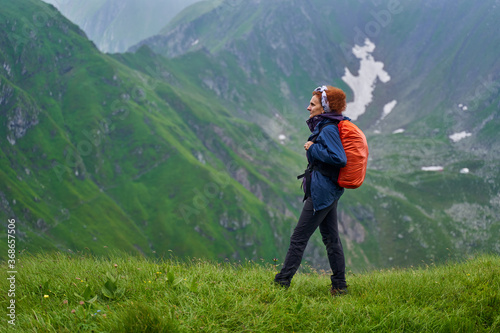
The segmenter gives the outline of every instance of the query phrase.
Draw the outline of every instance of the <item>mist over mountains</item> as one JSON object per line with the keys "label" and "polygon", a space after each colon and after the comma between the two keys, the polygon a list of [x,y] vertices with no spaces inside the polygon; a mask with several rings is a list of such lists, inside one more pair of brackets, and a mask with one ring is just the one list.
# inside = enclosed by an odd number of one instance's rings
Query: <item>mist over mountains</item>
{"label": "mist over mountains", "polygon": [[157,33],[164,27],[167,22],[173,18],[183,9],[198,0],[151,0],[145,1],[133,0],[44,0],[44,2],[52,4],[65,16],[80,27],[102,52],[112,53],[125,51],[131,46],[145,38]]}
{"label": "mist over mountains", "polygon": [[[355,269],[374,266],[407,265],[478,251],[500,252],[499,140],[500,38],[493,28],[500,18],[498,0],[473,5],[465,1],[334,1],[202,1],[184,9],[176,18],[123,54],[103,55],[87,40],[84,32],[41,1],[24,0],[13,3],[2,1],[0,44],[1,176],[5,188],[0,192],[3,221],[14,215],[20,222],[20,240],[28,247],[81,249],[87,246],[98,254],[113,246],[154,256],[173,250],[176,254],[217,258],[281,258],[301,208],[301,191],[295,177],[305,166],[302,144],[308,133],[305,108],[312,90],[320,84],[331,84],[345,89],[350,103],[347,112],[366,133],[370,147],[369,173],[362,188],[346,192],[339,203],[341,228],[348,262]],[[307,260],[319,266],[327,262],[318,236],[307,249]],[[99,21],[94,26],[108,26],[107,16],[92,16]]]}

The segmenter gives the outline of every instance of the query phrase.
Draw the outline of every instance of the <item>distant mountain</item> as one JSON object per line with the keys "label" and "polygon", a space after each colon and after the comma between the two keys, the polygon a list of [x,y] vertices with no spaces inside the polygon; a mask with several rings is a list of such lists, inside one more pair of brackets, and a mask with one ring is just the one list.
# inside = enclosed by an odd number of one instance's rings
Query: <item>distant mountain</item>
{"label": "distant mountain", "polygon": [[80,26],[101,51],[111,53],[124,51],[136,43],[159,32],[165,25],[183,9],[198,0],[73,0],[43,0],[53,5],[73,22]]}
{"label": "distant mountain", "polygon": [[[408,136],[412,129],[427,137],[440,131],[440,136],[449,136],[463,131],[473,134],[467,142],[483,143],[489,148],[492,142],[483,137],[480,132],[499,125],[495,114],[498,108],[500,84],[499,35],[492,28],[500,14],[498,1],[493,0],[485,1],[475,7],[466,1],[443,1],[437,4],[433,1],[416,2],[410,1],[374,1],[363,4],[345,0],[336,0],[334,7],[330,1],[322,0],[301,1],[279,0],[271,2],[234,0],[231,7],[217,1],[210,2],[214,8],[208,10],[207,2],[196,4],[186,9],[158,35],[147,39],[130,50],[145,44],[159,54],[172,58],[201,48],[215,55],[230,54],[245,71],[249,80],[259,84],[272,81],[276,87],[289,88],[290,95],[303,97],[303,90],[313,82],[334,82],[348,90],[351,99],[356,95],[356,103],[349,105],[348,114],[359,120],[363,127],[376,133],[387,134],[402,128]],[[440,117],[437,127],[426,125],[422,128],[420,121],[428,122],[429,118]],[[369,78],[377,70],[382,65],[384,76]],[[455,145],[453,139],[447,139],[453,148],[461,147],[464,143]],[[498,152],[500,143],[495,141],[492,148]],[[357,79],[347,81],[348,73]],[[483,119],[488,119],[487,124],[482,124]],[[357,44],[357,55],[353,52]]]}

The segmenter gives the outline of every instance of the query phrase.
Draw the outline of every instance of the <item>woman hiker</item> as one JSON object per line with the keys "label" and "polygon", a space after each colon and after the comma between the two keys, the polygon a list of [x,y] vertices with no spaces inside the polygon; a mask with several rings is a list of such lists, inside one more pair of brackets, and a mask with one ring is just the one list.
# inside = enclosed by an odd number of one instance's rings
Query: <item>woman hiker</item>
{"label": "woman hiker", "polygon": [[297,225],[291,237],[290,244],[282,269],[275,277],[274,282],[285,287],[289,287],[293,277],[300,265],[304,251],[311,236],[318,226],[325,244],[332,273],[331,278],[331,293],[333,297],[347,293],[347,286],[345,278],[345,262],[343,250],[338,230],[337,209],[337,202],[345,190],[336,183],[339,169],[345,166],[347,161],[336,124],[340,121],[348,118],[341,115],[346,107],[346,96],[342,90],[331,86],[322,86],[314,90],[308,109],[310,116],[306,123],[312,133],[304,145],[309,164],[303,178],[304,199],[305,203]]}

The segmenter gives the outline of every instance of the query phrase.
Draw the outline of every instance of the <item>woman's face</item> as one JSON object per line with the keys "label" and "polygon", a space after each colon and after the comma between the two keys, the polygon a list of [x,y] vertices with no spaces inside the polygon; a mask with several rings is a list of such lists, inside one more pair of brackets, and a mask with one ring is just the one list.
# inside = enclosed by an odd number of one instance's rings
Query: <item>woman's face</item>
{"label": "woman's face", "polygon": [[313,95],[310,101],[310,103],[307,109],[310,113],[310,118],[311,118],[322,113],[324,111],[322,106],[318,95]]}

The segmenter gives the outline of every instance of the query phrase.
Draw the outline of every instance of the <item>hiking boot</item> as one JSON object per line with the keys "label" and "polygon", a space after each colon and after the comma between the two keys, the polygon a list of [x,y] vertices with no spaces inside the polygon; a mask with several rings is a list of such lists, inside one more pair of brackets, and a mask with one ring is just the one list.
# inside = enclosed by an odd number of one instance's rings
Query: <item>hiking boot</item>
{"label": "hiking boot", "polygon": [[348,292],[347,287],[339,288],[334,287],[332,286],[330,290],[331,296],[334,297],[340,296],[348,294]]}
{"label": "hiking boot", "polygon": [[286,289],[288,289],[290,286],[290,282],[286,281],[280,281],[274,280],[274,285],[282,287]]}

